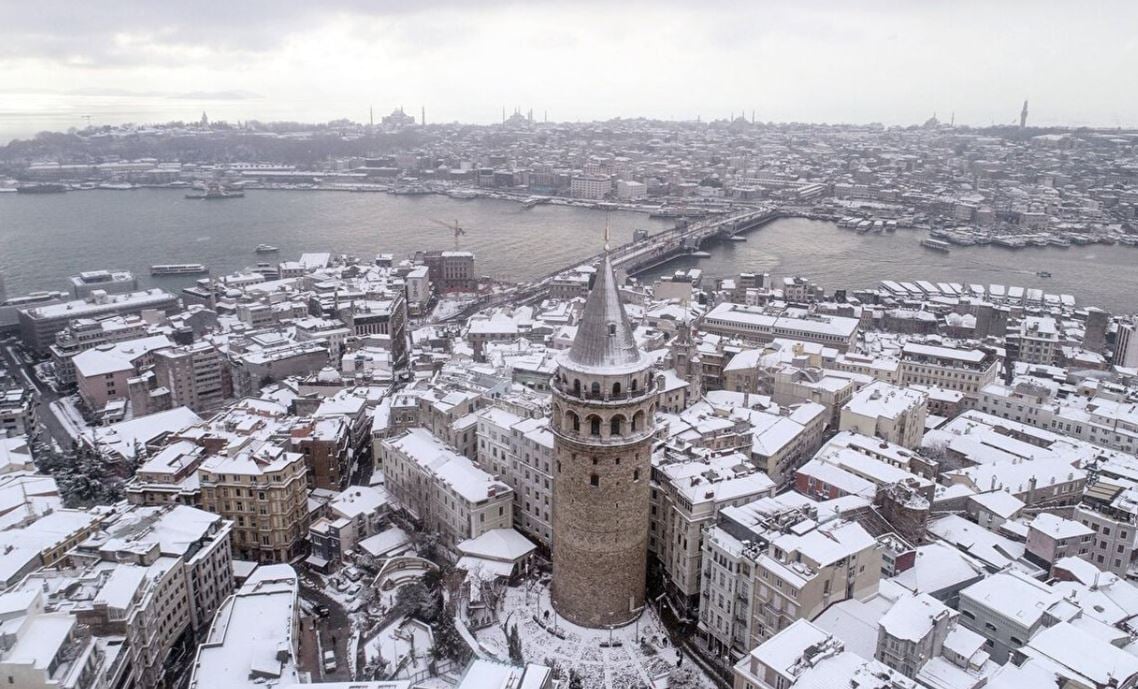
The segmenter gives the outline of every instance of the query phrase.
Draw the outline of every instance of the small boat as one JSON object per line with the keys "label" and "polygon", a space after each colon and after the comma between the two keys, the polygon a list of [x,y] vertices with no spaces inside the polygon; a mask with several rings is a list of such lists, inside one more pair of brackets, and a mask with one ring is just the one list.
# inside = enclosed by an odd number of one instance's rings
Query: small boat
{"label": "small boat", "polygon": [[951,252],[951,244],[945,241],[931,238],[928,238],[921,240],[920,245],[927,248],[946,253]]}
{"label": "small boat", "polygon": [[738,242],[746,242],[747,240],[746,236],[742,235],[733,235],[729,237],[729,241]]}
{"label": "small boat", "polygon": [[711,258],[711,253],[704,251],[691,251],[688,255],[693,257],[700,258]]}
{"label": "small boat", "polygon": [[254,252],[258,254],[274,253],[279,251],[279,248],[275,246],[262,243],[257,246]]}
{"label": "small boat", "polygon": [[198,263],[191,263],[189,264],[161,264],[151,266],[150,272],[152,276],[177,275],[202,274],[209,272],[208,268],[202,264]]}
{"label": "small boat", "polygon": [[1048,271],[1039,271],[1035,274],[1041,278],[1050,278],[1052,277],[1052,273]]}

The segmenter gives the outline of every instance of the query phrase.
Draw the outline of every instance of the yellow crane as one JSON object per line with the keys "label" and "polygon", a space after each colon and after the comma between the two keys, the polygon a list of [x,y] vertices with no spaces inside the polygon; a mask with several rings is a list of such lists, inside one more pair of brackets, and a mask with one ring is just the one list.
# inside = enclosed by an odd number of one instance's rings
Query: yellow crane
{"label": "yellow crane", "polygon": [[468,233],[459,223],[457,219],[450,223],[435,219],[431,219],[431,222],[452,231],[453,232],[455,251],[459,250],[460,246],[460,237]]}

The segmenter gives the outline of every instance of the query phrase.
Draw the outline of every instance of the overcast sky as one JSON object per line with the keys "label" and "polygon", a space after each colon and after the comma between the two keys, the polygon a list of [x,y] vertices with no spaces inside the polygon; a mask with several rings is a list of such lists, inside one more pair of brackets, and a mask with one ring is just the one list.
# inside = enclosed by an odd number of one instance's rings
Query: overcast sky
{"label": "overcast sky", "polygon": [[720,118],[742,111],[773,121],[916,123],[932,115],[969,124],[1013,122],[1026,96],[1034,124],[1138,126],[1138,0],[1078,2],[1074,0],[896,1],[752,2],[726,0],[633,2],[506,2],[470,0],[192,0],[186,3],[163,0],[0,0],[0,138],[92,122],[195,120],[204,108],[214,118],[322,121],[342,117],[366,121],[370,104],[378,116],[401,104],[415,117],[425,105],[429,121],[497,122],[503,105],[561,121],[640,116],[681,119]]}

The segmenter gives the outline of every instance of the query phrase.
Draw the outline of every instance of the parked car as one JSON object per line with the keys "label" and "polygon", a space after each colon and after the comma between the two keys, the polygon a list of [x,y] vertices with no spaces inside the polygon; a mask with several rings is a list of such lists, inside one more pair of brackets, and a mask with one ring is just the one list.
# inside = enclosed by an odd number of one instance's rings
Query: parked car
{"label": "parked car", "polygon": [[313,606],[313,610],[317,616],[321,618],[327,618],[330,614],[330,609],[328,606],[321,604]]}
{"label": "parked car", "polygon": [[337,669],[337,664],[334,650],[326,650],[323,655],[323,668],[325,672],[333,672]]}

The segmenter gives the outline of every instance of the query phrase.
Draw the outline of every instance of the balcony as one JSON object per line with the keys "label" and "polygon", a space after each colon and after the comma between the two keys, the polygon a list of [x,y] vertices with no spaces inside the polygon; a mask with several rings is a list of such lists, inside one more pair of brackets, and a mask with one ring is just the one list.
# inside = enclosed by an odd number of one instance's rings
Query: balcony
{"label": "balcony", "polygon": [[572,385],[556,380],[552,388],[563,396],[592,403],[607,404],[620,404],[644,398],[656,392],[656,385],[653,378],[647,387],[629,391],[625,390],[614,394],[610,388],[595,392],[585,388],[574,389]]}

